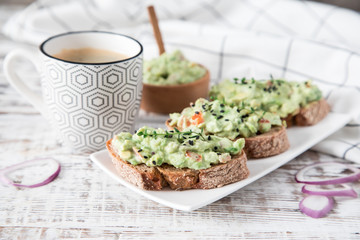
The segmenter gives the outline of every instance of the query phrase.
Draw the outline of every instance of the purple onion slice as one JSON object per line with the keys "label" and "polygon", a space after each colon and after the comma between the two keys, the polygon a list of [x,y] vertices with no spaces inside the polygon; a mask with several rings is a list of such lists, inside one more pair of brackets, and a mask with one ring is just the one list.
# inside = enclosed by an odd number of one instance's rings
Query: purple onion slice
{"label": "purple onion slice", "polygon": [[311,195],[317,195],[330,197],[339,196],[350,197],[357,198],[358,194],[357,193],[353,188],[348,185],[344,184],[332,185],[309,185],[307,184],[302,187],[302,192]]}
{"label": "purple onion slice", "polygon": [[[295,180],[300,183],[320,185],[339,184],[356,181],[360,179],[360,169],[353,166],[335,162],[326,162],[322,163],[318,163],[310,165],[300,170],[295,176]],[[310,176],[309,171],[319,169],[320,173],[315,176]],[[324,175],[333,175],[327,177]],[[323,169],[328,167],[328,170]]]}
{"label": "purple onion slice", "polygon": [[325,196],[310,195],[306,197],[299,203],[299,205],[300,211],[306,215],[315,218],[319,218],[324,217],[327,213],[331,211],[334,205],[334,201],[333,198]]}
{"label": "purple onion slice", "polygon": [[[61,165],[55,160],[51,158],[37,158],[39,159],[35,159],[16,164],[0,170],[0,181],[5,185],[11,185],[16,187],[20,187],[33,188],[43,186],[49,183],[55,179],[59,174],[61,170]],[[41,179],[36,182],[27,183],[27,184],[22,182],[20,183],[15,182],[10,178],[6,175],[17,170],[22,169],[29,167],[31,167],[40,164],[45,164],[50,166],[49,172],[45,173],[44,174]]]}

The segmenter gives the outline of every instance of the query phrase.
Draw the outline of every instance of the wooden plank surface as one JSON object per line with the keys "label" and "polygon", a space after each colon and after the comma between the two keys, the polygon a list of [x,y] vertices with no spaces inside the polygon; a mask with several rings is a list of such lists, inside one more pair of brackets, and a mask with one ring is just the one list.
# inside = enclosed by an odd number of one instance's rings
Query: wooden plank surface
{"label": "wooden plank surface", "polygon": [[[212,204],[192,212],[184,212],[165,207],[128,190],[111,179],[92,163],[87,155],[75,155],[65,151],[57,140],[56,135],[44,119],[22,98],[8,85],[1,66],[0,71],[0,169],[13,164],[37,157],[52,157],[61,163],[62,171],[55,181],[43,187],[31,189],[23,189],[0,186],[0,239],[173,239],[360,239],[360,199],[340,200],[327,217],[320,219],[313,219],[303,215],[299,210],[298,205],[303,196],[301,189],[302,185],[294,182],[294,174],[300,169],[308,164],[320,161],[346,161],[309,151],[268,175],[240,190]],[[22,64],[19,74],[27,77],[29,85],[34,89],[39,90],[39,78],[30,65]],[[7,52],[16,47],[23,46],[0,35],[0,65]],[[0,5],[1,27],[6,18],[22,7],[10,5]],[[360,182],[353,185],[358,192],[360,188]]]}

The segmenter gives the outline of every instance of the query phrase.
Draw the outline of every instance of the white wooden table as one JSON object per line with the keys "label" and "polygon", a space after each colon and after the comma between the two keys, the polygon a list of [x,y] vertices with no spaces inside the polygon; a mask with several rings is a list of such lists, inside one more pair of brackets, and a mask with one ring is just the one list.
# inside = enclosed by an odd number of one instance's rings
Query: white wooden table
{"label": "white wooden table", "polygon": [[[161,238],[168,239],[360,239],[360,199],[339,201],[335,207],[325,218],[313,219],[302,214],[297,206],[304,195],[300,192],[302,185],[294,182],[294,174],[303,167],[311,163],[331,160],[341,162],[346,161],[310,151],[305,153],[268,175],[240,190],[214,203],[193,212],[184,212],[172,209],[156,203],[128,190],[111,179],[91,162],[88,155],[72,155],[64,151],[46,121],[13,89],[9,86],[5,78],[2,67],[3,58],[10,50],[24,45],[13,42],[0,34],[0,169],[4,167],[36,157],[51,156],[61,163],[62,171],[56,180],[45,186],[32,189],[24,189],[0,186],[0,239],[139,239],[146,238],[157,239]],[[29,85],[35,89],[39,89],[39,78],[32,68],[24,63],[19,68],[19,74],[27,77]],[[4,24],[5,20],[24,6],[4,4],[0,6],[0,27]],[[354,185],[356,190],[360,192],[360,182]]]}

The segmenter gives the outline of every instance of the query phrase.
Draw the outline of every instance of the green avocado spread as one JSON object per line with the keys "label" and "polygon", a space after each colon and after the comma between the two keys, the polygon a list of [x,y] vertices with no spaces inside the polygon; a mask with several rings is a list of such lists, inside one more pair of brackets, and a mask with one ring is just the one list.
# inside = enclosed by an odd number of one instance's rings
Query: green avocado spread
{"label": "green avocado spread", "polygon": [[163,164],[168,164],[178,168],[203,169],[209,168],[213,164],[225,163],[231,160],[231,156],[235,155],[240,153],[244,146],[245,140],[241,138],[235,141],[216,136],[207,136],[202,131],[197,128],[189,129],[187,131],[171,130],[156,129],[145,126],[141,128],[134,134],[124,132],[117,135],[112,139],[112,145],[115,152],[124,160],[134,165],[145,164],[148,166],[159,166]]}
{"label": "green avocado spread", "polygon": [[211,96],[224,101],[230,104],[234,104],[238,106],[243,105],[262,109],[268,112],[274,113],[279,115],[283,118],[291,114],[295,114],[300,107],[306,107],[311,102],[321,100],[322,94],[317,86],[313,85],[311,81],[299,82],[291,82],[283,80],[277,80],[259,81],[252,79],[238,79],[236,78],[232,81],[226,80],[212,87],[210,91],[210,96]]}
{"label": "green avocado spread", "polygon": [[195,63],[189,61],[185,59],[182,53],[178,50],[171,53],[164,53],[160,56],[149,61],[145,61],[144,66],[143,82],[146,83],[156,85],[175,85],[189,83],[194,81],[200,78],[205,75],[206,69]]}
{"label": "green avocado spread", "polygon": [[225,137],[233,140],[239,137],[249,137],[254,136],[259,133],[264,133],[269,131],[272,126],[281,126],[282,122],[279,116],[265,111],[253,108],[249,106],[245,106],[241,108],[229,106],[218,100],[210,101],[200,98],[190,107],[186,108],[180,113],[176,113],[170,114],[170,126],[185,130],[194,126],[204,130],[205,133],[209,134],[213,134],[220,137]]}

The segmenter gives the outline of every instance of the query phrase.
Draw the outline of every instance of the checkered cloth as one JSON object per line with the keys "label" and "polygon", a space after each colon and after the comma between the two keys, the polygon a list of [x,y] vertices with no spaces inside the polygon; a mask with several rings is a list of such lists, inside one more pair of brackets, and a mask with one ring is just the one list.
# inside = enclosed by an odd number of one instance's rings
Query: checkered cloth
{"label": "checkered cloth", "polygon": [[[37,1],[10,19],[4,27],[4,33],[15,40],[38,44],[46,38],[57,33],[80,30],[102,30],[118,32],[135,37],[142,42],[145,48],[144,58],[148,59],[157,56],[158,52],[146,10],[147,5],[154,5],[159,19],[166,50],[181,49],[187,58],[203,64],[210,70],[212,85],[226,78],[241,77],[253,77],[257,79],[268,79],[270,74],[275,78],[304,81],[311,78],[321,89],[325,97],[332,106],[332,111],[351,114],[354,119],[342,129],[317,145],[312,149],[360,163],[360,93],[360,34],[358,30],[360,26],[360,16],[357,12],[315,2],[288,0],[199,0],[195,1],[143,0],[97,0],[57,1]],[[153,114],[141,113],[137,125],[163,126],[165,117]]]}

